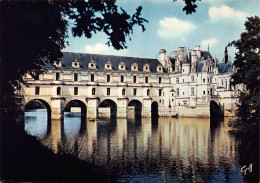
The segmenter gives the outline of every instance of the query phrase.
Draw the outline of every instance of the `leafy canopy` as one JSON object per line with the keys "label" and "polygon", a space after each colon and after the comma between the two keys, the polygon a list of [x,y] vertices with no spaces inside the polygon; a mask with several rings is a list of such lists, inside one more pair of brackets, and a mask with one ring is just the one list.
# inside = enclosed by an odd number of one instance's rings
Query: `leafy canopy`
{"label": "leafy canopy", "polygon": [[137,7],[136,11],[133,15],[129,15],[122,7],[118,7],[115,0],[89,0],[87,1],[65,0],[63,1],[7,1],[1,2],[1,33],[2,37],[1,44],[1,80],[10,81],[22,80],[22,76],[26,73],[29,73],[35,77],[37,73],[42,72],[41,70],[45,63],[50,63],[62,57],[62,50],[66,45],[65,39],[68,37],[68,30],[71,29],[74,36],[91,38],[96,32],[104,32],[107,36],[107,44],[112,46],[116,49],[120,49],[127,48],[126,43],[126,38],[133,34],[133,29],[135,25],[140,26],[144,32],[144,23],[149,22],[141,17],[141,6]]}

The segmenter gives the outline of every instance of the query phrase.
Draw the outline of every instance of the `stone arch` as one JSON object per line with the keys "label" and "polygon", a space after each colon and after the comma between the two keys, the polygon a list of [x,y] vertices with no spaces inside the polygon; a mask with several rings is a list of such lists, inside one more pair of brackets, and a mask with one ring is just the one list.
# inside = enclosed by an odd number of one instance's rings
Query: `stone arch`
{"label": "stone arch", "polygon": [[[111,99],[104,99],[103,101],[99,103],[98,108],[98,117],[101,118],[116,118],[117,112],[117,105],[115,101]],[[108,109],[110,114],[108,114],[106,113],[106,109],[107,111]]]}
{"label": "stone arch", "polygon": [[219,117],[223,115],[223,113],[220,106],[214,101],[212,99],[210,102],[210,117],[212,118]]}
{"label": "stone arch", "polygon": [[74,107],[76,107],[75,109],[77,112],[77,109],[76,108],[80,108],[80,114],[82,119],[86,119],[87,113],[87,108],[86,104],[82,101],[77,99],[73,99],[69,101],[64,105],[64,112],[72,112],[71,108]]}
{"label": "stone arch", "polygon": [[[47,119],[49,123],[51,120],[51,108],[50,104],[46,101],[42,99],[36,99],[38,98],[30,100],[24,105],[25,110],[30,109],[37,109],[37,105],[38,106],[42,104],[47,111]],[[36,102],[40,102],[40,104],[32,104]]]}
{"label": "stone arch", "polygon": [[151,108],[151,115],[153,119],[156,118],[160,117],[159,116],[158,110],[159,112],[158,108],[159,104],[158,106],[158,102],[154,101],[153,103],[152,101]]}
{"label": "stone arch", "polygon": [[134,99],[130,101],[127,106],[129,111],[130,110],[132,110],[128,108],[130,107],[133,107],[132,111],[133,109],[134,111],[134,116],[137,117],[142,117],[142,104],[139,100],[135,99]]}

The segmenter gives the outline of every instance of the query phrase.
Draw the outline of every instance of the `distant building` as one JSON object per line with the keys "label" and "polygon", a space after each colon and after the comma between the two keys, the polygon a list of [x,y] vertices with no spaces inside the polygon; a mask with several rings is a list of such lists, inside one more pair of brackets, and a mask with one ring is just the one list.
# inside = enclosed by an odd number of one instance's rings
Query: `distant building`
{"label": "distant building", "polygon": [[194,50],[185,51],[183,46],[178,48],[178,52],[174,50],[168,57],[164,49],[159,51],[160,56],[159,60],[150,58],[129,57],[95,54],[63,52],[63,58],[52,65],[46,65],[46,72],[40,75],[39,80],[34,80],[28,73],[24,79],[31,85],[27,86],[23,86],[21,92],[25,100],[25,104],[32,100],[40,100],[46,105],[50,115],[54,119],[62,118],[66,105],[72,101],[78,101],[87,118],[96,118],[104,115],[109,107],[108,114],[120,117],[127,117],[130,110],[134,110],[134,113],[144,117],[150,117],[155,113],[161,116],[172,116],[209,117],[211,108],[219,109],[227,116],[232,116],[235,114],[236,104],[238,101],[239,88],[230,85],[230,77],[234,70],[231,63],[227,60],[228,56],[224,56],[225,63],[218,63],[212,57],[209,52],[200,50],[200,46],[196,46]]}

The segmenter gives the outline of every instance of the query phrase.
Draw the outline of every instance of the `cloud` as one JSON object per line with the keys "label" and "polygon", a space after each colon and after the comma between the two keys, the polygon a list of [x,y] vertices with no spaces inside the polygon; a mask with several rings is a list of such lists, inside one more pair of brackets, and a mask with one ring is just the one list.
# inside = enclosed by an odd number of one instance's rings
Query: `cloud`
{"label": "cloud", "polygon": [[86,45],[85,48],[86,52],[89,53],[101,54],[114,55],[126,55],[127,51],[128,50],[116,50],[112,47],[108,47],[107,45],[101,43],[97,43],[93,46],[94,45]]}
{"label": "cloud", "polygon": [[212,21],[227,20],[225,19],[236,21],[245,21],[246,15],[246,13],[239,11],[233,9],[225,5],[222,5],[222,6],[218,8],[216,7],[211,7],[208,12],[211,21],[212,19]]}
{"label": "cloud", "polygon": [[179,38],[184,39],[186,35],[197,29],[197,26],[192,23],[187,21],[183,21],[174,17],[168,18],[167,17],[159,21],[159,28],[157,31],[159,37],[169,39]]}
{"label": "cloud", "polygon": [[200,43],[202,44],[200,44],[202,49],[206,50],[208,48],[208,44],[210,47],[213,47],[219,43],[219,41],[215,38],[209,38],[211,39],[204,40]]}

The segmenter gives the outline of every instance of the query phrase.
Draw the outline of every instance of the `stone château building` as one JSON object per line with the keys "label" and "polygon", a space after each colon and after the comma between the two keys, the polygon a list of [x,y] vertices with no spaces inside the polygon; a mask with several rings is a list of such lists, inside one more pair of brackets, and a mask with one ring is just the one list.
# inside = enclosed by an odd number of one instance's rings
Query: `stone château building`
{"label": "stone ch\u00e2teau building", "polygon": [[228,61],[227,50],[225,50],[224,62],[220,63],[211,56],[209,52],[200,50],[200,46],[196,46],[194,50],[185,51],[184,47],[179,47],[177,51],[173,51],[168,57],[164,49],[160,50],[160,59],[106,55],[82,53],[63,52],[63,57],[52,65],[46,65],[46,72],[40,75],[39,78],[33,79],[28,73],[24,79],[31,85],[27,86],[23,85],[21,93],[24,97],[25,104],[33,100],[39,100],[45,105],[52,119],[58,119],[63,117],[64,111],[67,105],[73,101],[77,102],[82,111],[82,115],[86,115],[87,118],[94,118],[101,117],[107,114],[119,117],[127,117],[130,111],[134,109],[136,115],[144,117],[151,117],[151,115],[168,116],[210,117],[210,108],[218,109],[223,112],[227,116],[231,116],[235,114],[236,104],[238,101],[239,88],[230,86],[230,77],[234,70],[231,63]]}

